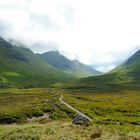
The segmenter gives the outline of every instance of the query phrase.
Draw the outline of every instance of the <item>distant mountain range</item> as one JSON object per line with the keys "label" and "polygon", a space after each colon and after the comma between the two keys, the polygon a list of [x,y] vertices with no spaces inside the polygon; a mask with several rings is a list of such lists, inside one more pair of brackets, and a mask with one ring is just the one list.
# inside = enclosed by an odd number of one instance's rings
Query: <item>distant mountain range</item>
{"label": "distant mountain range", "polygon": [[29,49],[25,46],[19,43],[11,42],[12,41],[9,42],[0,37],[0,87],[19,87],[23,88],[28,87],[44,87],[56,84],[57,83],[66,83],[83,84],[87,86],[91,85],[100,87],[104,85],[104,87],[108,87],[108,85],[139,85],[140,83],[140,50],[138,51],[120,66],[108,73],[104,74],[94,69],[90,66],[83,64],[76,60],[70,60],[61,54],[57,51],[52,51],[41,54],[35,54]]}
{"label": "distant mountain range", "polygon": [[57,52],[50,52],[38,55],[39,54],[34,54],[32,51],[22,44],[12,41],[7,41],[0,37],[0,87],[9,87],[13,86],[24,87],[44,87],[48,86],[52,84],[59,83],[68,82],[78,77],[82,77],[101,73],[88,66],[80,63],[81,62],[75,61],[71,61],[66,58],[59,53]]}
{"label": "distant mountain range", "polygon": [[76,75],[74,76],[83,77],[97,75],[101,74],[102,73],[98,71],[93,68],[92,67],[81,63],[77,60],[70,60],[61,54],[57,51],[49,51],[51,52],[47,52],[39,55],[47,64],[49,64],[58,69],[63,71]]}
{"label": "distant mountain range", "polygon": [[22,45],[20,47],[20,44],[16,45],[17,44],[10,43],[6,41],[2,38],[0,38],[0,87],[18,86],[19,87],[42,87],[47,86],[54,83],[61,82],[66,82],[70,80],[74,79],[74,76],[59,70],[53,67],[42,60],[39,56],[35,54],[29,49]]}

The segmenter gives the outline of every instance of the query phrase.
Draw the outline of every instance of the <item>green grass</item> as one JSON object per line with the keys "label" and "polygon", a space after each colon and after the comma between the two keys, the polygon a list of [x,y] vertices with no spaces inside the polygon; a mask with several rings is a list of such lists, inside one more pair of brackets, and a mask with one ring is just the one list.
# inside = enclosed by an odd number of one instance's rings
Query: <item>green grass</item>
{"label": "green grass", "polygon": [[[106,139],[111,140],[113,139],[118,140],[122,139],[129,140],[140,139],[140,91],[120,91],[115,92],[99,91],[81,92],[81,91],[73,93],[69,90],[65,91],[56,89],[37,88],[33,89],[17,89],[13,88],[11,89],[6,89],[0,90],[0,139],[5,140],[43,140],[59,140],[63,138],[67,139],[86,140],[91,140],[95,138]],[[93,119],[93,123],[89,126],[83,125],[76,125],[72,124],[72,119],[77,115],[72,110],[60,103],[59,99],[62,94],[64,95],[64,100],[68,103],[74,107],[87,115]],[[48,114],[50,118],[37,118],[43,115],[44,113]],[[33,118],[31,117],[36,117],[28,122],[26,118]]]}
{"label": "green grass", "polygon": [[22,123],[26,121],[28,117],[29,118],[30,118],[34,116],[36,117],[41,116],[45,113],[49,114],[49,117],[53,120],[64,118],[70,118],[74,116],[74,113],[70,110],[64,106],[63,107],[59,101],[60,96],[57,92],[56,90],[40,89],[5,89],[0,91],[0,123]]}
{"label": "green grass", "polygon": [[103,126],[93,125],[88,127],[84,126],[73,125],[71,122],[64,120],[61,120],[57,121],[53,121],[47,122],[43,124],[42,123],[38,123],[19,125],[6,125],[4,126],[0,125],[0,139],[3,140],[47,140],[64,140],[62,139],[71,140],[92,140],[97,138],[101,140],[139,140],[140,136],[140,134],[137,132],[126,132],[120,131],[115,128],[107,128]]}
{"label": "green grass", "polygon": [[140,92],[138,91],[131,91],[111,92],[98,92],[92,91],[94,92],[81,92],[73,94],[65,94],[65,101],[72,105],[72,106],[76,108],[87,115],[93,119],[94,123],[107,126],[109,127],[113,127],[133,131],[140,131]]}

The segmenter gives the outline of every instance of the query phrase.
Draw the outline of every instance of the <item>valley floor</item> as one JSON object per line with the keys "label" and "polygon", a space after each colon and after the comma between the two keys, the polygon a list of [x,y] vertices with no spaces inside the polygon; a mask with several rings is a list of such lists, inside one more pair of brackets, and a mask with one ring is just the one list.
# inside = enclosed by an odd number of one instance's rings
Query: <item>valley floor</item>
{"label": "valley floor", "polygon": [[[56,89],[1,89],[0,92],[0,140],[90,140],[94,139],[103,140],[140,140],[140,91],[130,91],[110,92],[88,91],[86,92],[64,91]],[[63,94],[63,100],[70,105],[81,112],[88,116],[93,120],[92,124],[88,125],[87,124],[77,125],[72,124],[73,117],[74,119],[76,115],[75,112],[63,104],[62,105],[60,98]],[[40,117],[45,113],[47,117]],[[30,119],[32,121],[27,121]]]}

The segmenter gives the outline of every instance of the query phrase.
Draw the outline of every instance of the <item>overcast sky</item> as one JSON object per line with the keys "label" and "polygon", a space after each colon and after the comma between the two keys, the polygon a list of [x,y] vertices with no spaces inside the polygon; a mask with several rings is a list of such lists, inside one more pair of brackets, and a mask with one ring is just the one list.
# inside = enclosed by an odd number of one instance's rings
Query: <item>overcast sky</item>
{"label": "overcast sky", "polygon": [[11,38],[19,41],[24,43],[35,52],[42,53],[51,50],[59,50],[72,59],[77,59],[86,64],[91,64],[99,70],[103,71],[107,71],[113,68],[121,63],[125,60],[137,50],[140,49],[140,0],[0,0],[0,36],[7,38]]}

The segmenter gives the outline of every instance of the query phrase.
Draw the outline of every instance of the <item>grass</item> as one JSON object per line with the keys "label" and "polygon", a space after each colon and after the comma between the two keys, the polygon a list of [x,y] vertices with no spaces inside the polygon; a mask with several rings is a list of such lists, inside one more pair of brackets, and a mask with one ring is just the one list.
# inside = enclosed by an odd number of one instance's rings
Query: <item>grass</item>
{"label": "grass", "polygon": [[76,108],[82,112],[86,114],[93,119],[94,123],[104,125],[109,127],[113,127],[125,130],[136,131],[140,131],[140,92],[138,91],[122,91],[120,92],[87,92],[72,94],[65,94],[64,96],[65,101],[72,105],[72,106]]}
{"label": "grass", "polygon": [[[60,90],[54,89],[44,89],[36,88],[34,89],[6,89],[0,90],[0,139],[5,140],[55,140],[92,140],[97,138],[101,140],[107,139],[110,140],[121,140],[119,139],[128,140],[140,140],[140,92],[138,91],[103,92],[101,91],[80,92],[72,93]],[[60,103],[59,98],[62,93],[64,96],[64,100],[68,103],[74,107],[87,115],[93,119],[93,123],[89,126],[83,125],[76,125],[72,124],[72,120],[75,116],[74,112],[65,106]],[[36,117],[43,115],[44,113],[48,114],[50,118],[36,118],[30,122],[26,121],[28,117],[29,118]]]}
{"label": "grass", "polygon": [[90,126],[89,127],[76,125],[70,124],[72,123],[64,120],[54,121],[47,122],[47,124],[33,124],[15,125],[11,125],[1,126],[0,124],[0,139],[5,140],[49,140],[92,140],[96,138],[103,140],[107,139],[108,140],[137,140],[140,138],[140,134],[135,132],[129,132],[127,133],[119,131],[113,128],[107,128],[96,125]]}
{"label": "grass", "polygon": [[68,118],[73,116],[73,112],[65,107],[66,106],[61,106],[61,104],[59,101],[59,94],[54,91],[46,89],[5,89],[0,91],[0,123],[22,123],[27,120],[27,118],[42,116],[44,113],[48,113],[51,119]]}

